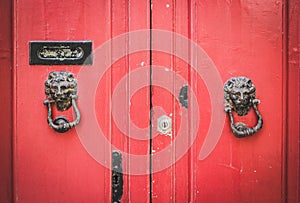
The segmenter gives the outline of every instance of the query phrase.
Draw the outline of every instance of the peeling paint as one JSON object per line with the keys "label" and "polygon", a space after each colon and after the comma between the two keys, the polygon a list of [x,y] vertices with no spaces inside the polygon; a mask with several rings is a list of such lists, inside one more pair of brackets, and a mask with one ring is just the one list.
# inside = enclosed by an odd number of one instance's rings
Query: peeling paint
{"label": "peeling paint", "polygon": [[227,168],[232,169],[238,172],[240,172],[241,168],[240,170],[239,168],[234,166],[231,164],[219,164],[219,165]]}

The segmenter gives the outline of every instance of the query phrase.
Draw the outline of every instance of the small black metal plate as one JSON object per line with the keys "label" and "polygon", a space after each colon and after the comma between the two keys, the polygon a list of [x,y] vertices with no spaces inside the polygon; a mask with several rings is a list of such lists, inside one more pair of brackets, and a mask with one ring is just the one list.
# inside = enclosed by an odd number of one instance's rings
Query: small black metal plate
{"label": "small black metal plate", "polygon": [[186,108],[188,108],[188,85],[183,85],[180,91],[179,98],[179,100],[182,106]]}
{"label": "small black metal plate", "polygon": [[92,65],[92,41],[31,41],[29,47],[30,51],[30,55],[29,64],[32,65]]}
{"label": "small black metal plate", "polygon": [[122,162],[122,155],[120,151],[116,150],[115,149],[112,153],[112,203],[120,203],[123,193],[123,179]]}

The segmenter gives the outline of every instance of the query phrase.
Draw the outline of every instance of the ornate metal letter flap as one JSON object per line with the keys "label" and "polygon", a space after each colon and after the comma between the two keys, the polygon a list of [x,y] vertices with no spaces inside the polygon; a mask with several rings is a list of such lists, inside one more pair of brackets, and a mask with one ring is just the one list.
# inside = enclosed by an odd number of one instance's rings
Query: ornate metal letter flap
{"label": "ornate metal letter flap", "polygon": [[92,41],[31,41],[30,44],[30,65],[92,65]]}

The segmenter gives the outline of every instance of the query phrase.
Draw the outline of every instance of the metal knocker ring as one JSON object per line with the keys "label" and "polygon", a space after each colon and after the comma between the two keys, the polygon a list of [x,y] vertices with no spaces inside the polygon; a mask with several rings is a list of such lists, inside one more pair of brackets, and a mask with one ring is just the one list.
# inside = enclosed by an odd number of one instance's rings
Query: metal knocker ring
{"label": "metal knocker ring", "polygon": [[[45,93],[47,97],[43,104],[47,106],[48,114],[47,120],[50,127],[56,131],[62,133],[66,132],[77,125],[80,121],[80,113],[76,104],[77,96],[77,82],[72,73],[68,72],[62,72],[51,72],[45,82]],[[76,117],[74,121],[70,122],[69,123],[68,119],[62,116],[56,117],[53,122],[52,115],[52,109],[51,104],[54,103],[59,111],[64,111],[68,109],[72,106]]]}
{"label": "metal knocker ring", "polygon": [[[245,77],[237,77],[229,79],[225,84],[224,87],[224,92],[225,110],[228,114],[230,119],[230,125],[233,133],[236,137],[241,138],[253,135],[261,129],[263,124],[263,120],[261,115],[258,110],[257,106],[260,102],[256,97],[256,89],[254,85],[250,79]],[[243,122],[234,123],[234,117],[232,111],[236,112],[238,116],[242,116],[247,115],[251,108],[253,108],[255,112],[256,116],[258,120],[256,126],[252,127],[247,127]]]}

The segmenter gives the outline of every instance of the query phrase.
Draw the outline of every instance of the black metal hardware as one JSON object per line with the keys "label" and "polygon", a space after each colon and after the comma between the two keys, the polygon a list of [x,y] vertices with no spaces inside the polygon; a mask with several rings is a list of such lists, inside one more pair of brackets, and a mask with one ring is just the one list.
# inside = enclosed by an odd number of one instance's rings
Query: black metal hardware
{"label": "black metal hardware", "polygon": [[180,91],[179,98],[179,100],[182,106],[186,108],[188,108],[188,85],[183,85]]}
{"label": "black metal hardware", "polygon": [[92,41],[30,41],[30,59],[29,61],[30,65],[92,65],[92,55],[91,57],[92,49]]}
{"label": "black metal hardware", "polygon": [[[45,82],[45,93],[47,98],[44,102],[48,109],[48,117],[47,119],[49,126],[59,133],[63,133],[74,127],[79,123],[80,119],[80,113],[78,109],[76,104],[77,96],[77,82],[72,73],[66,72],[60,71],[62,72],[51,72],[48,76],[47,80]],[[60,116],[52,120],[52,109],[51,104],[54,103],[59,111],[64,111],[68,109],[72,106],[76,116],[76,118],[73,122],[69,122],[64,116]]]}
{"label": "black metal hardware", "polygon": [[112,153],[112,203],[119,203],[122,197],[123,193],[123,181],[122,162],[122,155],[119,151],[115,150]]}
{"label": "black metal hardware", "polygon": [[[224,94],[225,110],[229,115],[230,119],[230,123],[233,133],[236,137],[241,138],[248,136],[251,136],[261,129],[263,124],[263,120],[261,115],[258,110],[257,106],[260,102],[256,97],[256,89],[254,85],[250,79],[246,77],[235,77],[230,79],[225,83],[224,88]],[[233,115],[232,111],[236,112],[238,116],[242,116],[247,115],[251,108],[253,108],[256,114],[258,120],[256,126],[252,127],[247,127],[245,123],[240,122],[235,124]]]}

